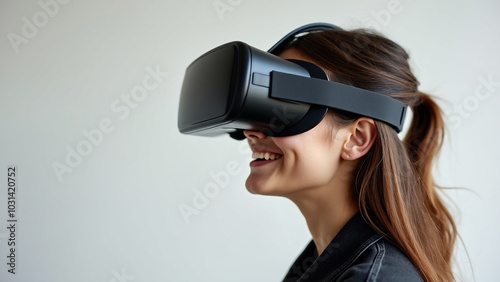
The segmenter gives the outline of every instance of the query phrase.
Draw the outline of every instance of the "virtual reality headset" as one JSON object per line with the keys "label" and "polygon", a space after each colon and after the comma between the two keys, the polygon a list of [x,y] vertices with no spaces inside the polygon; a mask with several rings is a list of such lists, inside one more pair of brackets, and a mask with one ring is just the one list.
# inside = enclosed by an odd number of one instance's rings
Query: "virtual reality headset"
{"label": "virtual reality headset", "polygon": [[277,56],[294,40],[306,33],[340,28],[334,25],[322,23],[315,23],[298,28],[288,34],[266,52],[237,41],[224,44],[205,53],[188,66],[182,86],[178,116],[178,128],[181,133],[204,136],[216,136],[227,133],[234,139],[244,139],[243,130],[261,131],[269,136],[280,137],[300,134],[313,128],[322,120],[329,108],[341,110],[382,121],[393,127],[397,132],[401,131],[404,121],[407,107],[404,103],[385,95],[340,83],[329,81],[323,69],[312,63],[304,61],[283,59]]}

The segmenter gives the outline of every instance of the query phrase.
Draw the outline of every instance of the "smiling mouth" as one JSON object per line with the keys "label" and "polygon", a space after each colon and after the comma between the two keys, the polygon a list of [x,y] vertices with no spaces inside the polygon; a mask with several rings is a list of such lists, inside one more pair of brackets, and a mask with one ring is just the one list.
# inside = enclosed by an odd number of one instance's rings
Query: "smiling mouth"
{"label": "smiling mouth", "polygon": [[275,153],[265,152],[253,152],[252,157],[254,159],[257,161],[264,161],[273,160],[277,160],[283,157],[283,155]]}

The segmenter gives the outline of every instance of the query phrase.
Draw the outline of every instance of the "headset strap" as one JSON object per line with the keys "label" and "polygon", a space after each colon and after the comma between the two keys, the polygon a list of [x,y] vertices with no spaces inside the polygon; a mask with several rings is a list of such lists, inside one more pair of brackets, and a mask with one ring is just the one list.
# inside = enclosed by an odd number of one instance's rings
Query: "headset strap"
{"label": "headset strap", "polygon": [[335,25],[327,23],[311,23],[313,24],[308,24],[300,27],[292,31],[285,36],[270,48],[267,52],[276,55],[278,55],[294,40],[305,33],[317,31],[329,30],[334,29],[342,29]]}
{"label": "headset strap", "polygon": [[270,97],[280,99],[329,107],[373,118],[387,123],[393,127],[399,133],[402,129],[404,122],[407,106],[403,103],[391,97],[371,91],[335,82],[314,78],[305,77],[292,74],[273,71],[271,77]]}

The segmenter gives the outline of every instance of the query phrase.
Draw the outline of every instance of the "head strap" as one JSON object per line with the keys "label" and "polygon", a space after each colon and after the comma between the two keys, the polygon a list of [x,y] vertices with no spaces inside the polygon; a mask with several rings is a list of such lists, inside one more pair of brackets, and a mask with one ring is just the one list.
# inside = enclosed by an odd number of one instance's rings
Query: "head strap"
{"label": "head strap", "polygon": [[269,49],[267,52],[275,55],[279,55],[282,51],[286,49],[288,45],[299,37],[305,34],[305,33],[321,31],[328,30],[337,29],[342,30],[341,28],[335,25],[327,23],[311,23],[313,24],[308,24],[298,28],[292,31],[286,35]]}

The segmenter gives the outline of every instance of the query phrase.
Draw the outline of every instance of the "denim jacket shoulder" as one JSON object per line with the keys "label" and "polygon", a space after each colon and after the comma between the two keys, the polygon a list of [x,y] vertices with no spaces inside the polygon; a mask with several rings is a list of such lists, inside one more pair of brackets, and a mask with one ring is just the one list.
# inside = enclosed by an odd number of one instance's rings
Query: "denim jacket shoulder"
{"label": "denim jacket shoulder", "polygon": [[424,281],[420,273],[405,254],[397,247],[371,228],[358,213],[348,222],[318,258],[315,244],[312,240],[293,264],[285,277],[283,282],[302,282],[365,281],[382,281],[387,282],[406,281]]}

